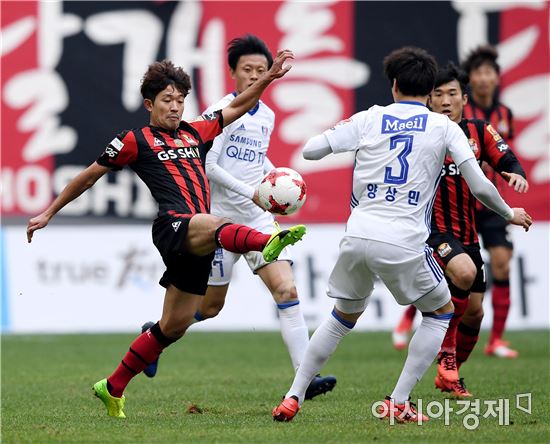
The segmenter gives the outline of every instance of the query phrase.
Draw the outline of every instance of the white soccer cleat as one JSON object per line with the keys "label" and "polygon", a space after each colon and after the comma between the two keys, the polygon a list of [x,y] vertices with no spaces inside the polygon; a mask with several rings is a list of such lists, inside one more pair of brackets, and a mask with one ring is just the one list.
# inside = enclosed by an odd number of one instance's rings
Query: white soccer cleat
{"label": "white soccer cleat", "polygon": [[487,344],[485,348],[485,354],[490,356],[494,356],[502,358],[513,359],[517,358],[519,354],[518,351],[514,350],[509,347],[507,342],[500,340],[496,340],[491,343]]}
{"label": "white soccer cleat", "polygon": [[409,336],[408,333],[404,333],[396,331],[392,331],[392,339],[393,345],[397,350],[401,350],[405,349],[408,345],[409,340]]}

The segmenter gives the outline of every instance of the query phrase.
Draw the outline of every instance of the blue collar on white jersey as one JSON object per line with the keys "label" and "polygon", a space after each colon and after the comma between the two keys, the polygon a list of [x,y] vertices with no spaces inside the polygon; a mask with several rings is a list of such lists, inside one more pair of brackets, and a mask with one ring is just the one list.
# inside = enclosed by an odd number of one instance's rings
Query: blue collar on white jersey
{"label": "blue collar on white jersey", "polygon": [[399,101],[394,103],[403,104],[408,104],[422,106],[426,107],[426,104],[422,103],[423,102],[411,101]]}
{"label": "blue collar on white jersey", "polygon": [[[253,115],[258,111],[260,103],[259,101],[253,108],[248,111],[248,113],[251,115]],[[235,91],[233,92],[232,93],[235,98],[237,95],[238,94]]]}

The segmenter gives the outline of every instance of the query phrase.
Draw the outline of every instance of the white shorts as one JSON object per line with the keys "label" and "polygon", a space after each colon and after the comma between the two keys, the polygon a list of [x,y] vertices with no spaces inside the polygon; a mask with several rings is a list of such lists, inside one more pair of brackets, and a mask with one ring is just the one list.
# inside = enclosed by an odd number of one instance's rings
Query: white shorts
{"label": "white shorts", "polygon": [[338,309],[344,308],[343,312],[354,313],[364,311],[374,287],[374,283],[378,275],[400,305],[415,304],[422,312],[429,312],[439,309],[450,300],[450,296],[443,272],[433,257],[431,248],[427,246],[424,251],[418,252],[387,243],[366,239],[346,236],[341,241],[338,259],[330,276],[327,293],[330,297],[345,300],[346,304],[337,304]]}
{"label": "white shorts", "polygon": [[[243,256],[247,262],[249,267],[254,274],[261,268],[268,264],[264,259],[262,253],[257,251],[253,251],[243,254],[233,253],[223,249],[218,248],[215,252],[209,279],[208,285],[217,286],[227,285],[231,280],[233,268],[234,264]],[[274,231],[273,216],[268,213],[252,223],[244,224],[264,233],[271,233]],[[288,261],[292,264],[292,258],[288,248],[284,248],[277,260],[279,261],[283,260]]]}

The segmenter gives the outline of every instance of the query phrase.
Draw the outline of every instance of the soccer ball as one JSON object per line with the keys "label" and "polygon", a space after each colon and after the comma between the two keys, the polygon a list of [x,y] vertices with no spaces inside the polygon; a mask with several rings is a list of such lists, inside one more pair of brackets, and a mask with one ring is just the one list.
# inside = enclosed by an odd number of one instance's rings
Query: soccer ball
{"label": "soccer ball", "polygon": [[306,184],[300,174],[289,168],[280,167],[282,168],[276,168],[269,172],[260,182],[258,189],[260,203],[264,209],[272,213],[283,215],[289,215],[298,211],[304,203],[306,199]]}

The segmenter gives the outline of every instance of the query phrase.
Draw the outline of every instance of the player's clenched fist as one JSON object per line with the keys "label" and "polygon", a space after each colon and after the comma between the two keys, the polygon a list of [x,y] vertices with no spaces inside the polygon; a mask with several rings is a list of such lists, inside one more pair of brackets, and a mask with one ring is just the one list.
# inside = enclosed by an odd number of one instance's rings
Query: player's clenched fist
{"label": "player's clenched fist", "polygon": [[527,232],[532,224],[532,217],[522,208],[512,208],[514,214],[510,222],[515,225],[522,226]]}

